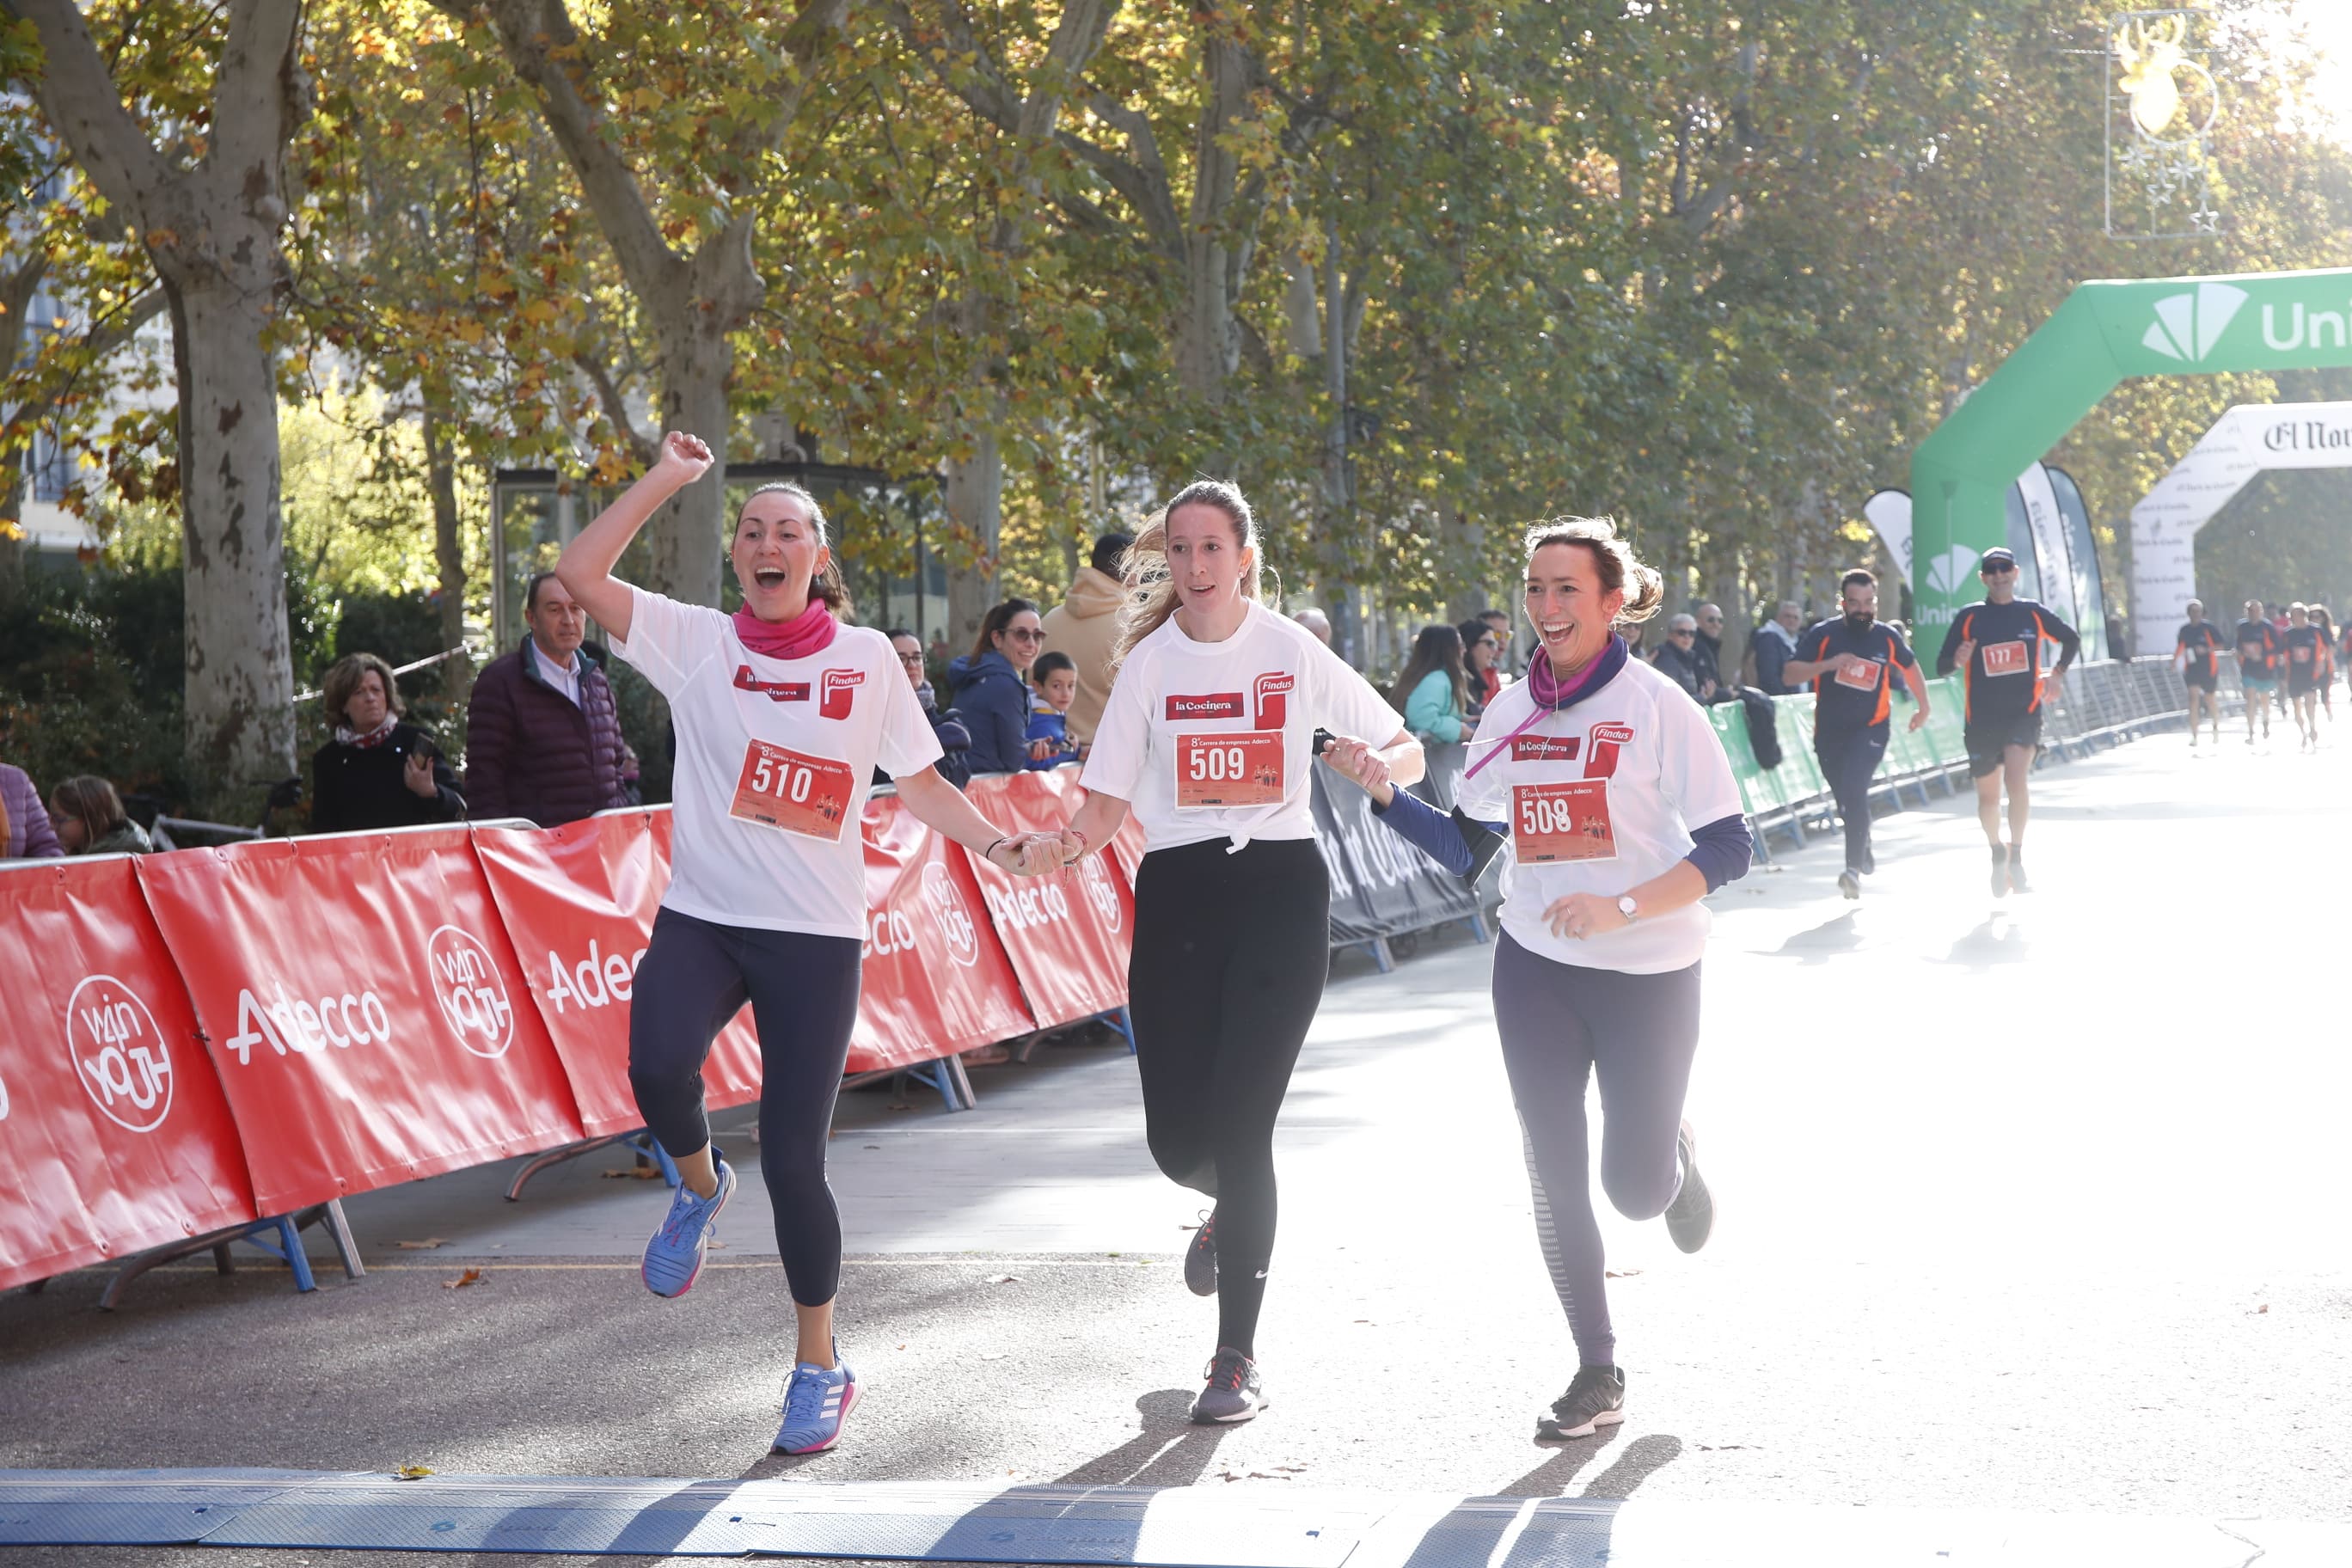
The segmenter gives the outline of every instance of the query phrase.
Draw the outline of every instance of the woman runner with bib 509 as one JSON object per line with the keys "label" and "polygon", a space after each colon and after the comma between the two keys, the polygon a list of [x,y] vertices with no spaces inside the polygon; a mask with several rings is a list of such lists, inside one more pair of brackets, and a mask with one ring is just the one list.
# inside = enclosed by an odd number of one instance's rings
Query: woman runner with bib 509
{"label": "woman runner with bib 509", "polygon": [[1382,821],[1460,874],[1474,863],[1457,818],[1507,835],[1511,857],[1491,985],[1503,1056],[1527,1144],[1538,1239],[1580,1360],[1570,1387],[1538,1421],[1538,1439],[1578,1437],[1622,1420],[1625,1387],[1606,1302],[1603,1248],[1590,1192],[1585,1084],[1596,1079],[1604,1116],[1600,1179],[1612,1204],[1630,1219],[1664,1216],[1671,1239],[1686,1254],[1706,1245],[1715,1212],[1682,1110],[1699,1034],[1700,963],[1711,922],[1700,899],[1748,869],[1753,847],[1730,765],[1704,710],[1666,676],[1630,656],[1616,626],[1648,619],[1664,601],[1660,574],[1639,562],[1608,520],[1561,519],[1529,531],[1526,609],[1542,644],[1526,679],[1494,699],[1472,740],[1453,820],[1402,790],[1361,747],[1335,746],[1328,759],[1369,790]]}
{"label": "woman runner with bib 509", "polygon": [[734,616],[678,602],[613,578],[610,571],[651,513],[711,467],[709,449],[696,437],[669,433],[655,467],[565,547],[556,571],[564,586],[615,639],[614,647],[669,701],[676,737],[673,872],[635,982],[630,1023],[630,1082],[648,1126],[684,1179],[644,1256],[643,1279],[657,1296],[680,1297],[692,1286],[737,1176],[709,1142],[700,1070],[714,1038],[749,998],[761,1047],[761,1161],[796,1316],[797,1350],[774,1447],[797,1454],[831,1447],[858,1394],[853,1373],[836,1356],[832,1325],[842,1247],[838,1215],[825,1176],[825,1141],[857,1007],[866,911],[860,817],[877,762],[916,817],[1007,870],[1033,875],[1059,867],[1058,837],[1003,835],[933,768],[942,752],[889,641],[878,632],[841,624],[849,605],[814,496],[795,485],[765,485],[748,500],[736,523],[730,557],[745,602]]}
{"label": "woman runner with bib 509", "polygon": [[1315,729],[1379,738],[1386,765],[1407,783],[1421,776],[1423,754],[1395,710],[1307,630],[1264,605],[1258,544],[1248,504],[1232,485],[1206,481],[1188,487],[1139,536],[1124,559],[1130,598],[1113,652],[1114,681],[1081,782],[1089,794],[1064,837],[1071,860],[1105,847],[1134,809],[1148,846],[1137,877],[1129,994],[1150,1152],[1163,1173],[1216,1201],[1186,1257],[1186,1282],[1197,1294],[1219,1294],[1219,1340],[1192,1417],[1202,1424],[1247,1421],[1265,1402],[1254,1342],[1276,1223],[1272,1130],[1328,973],[1329,889],[1326,867],[1313,837],[1309,794]]}

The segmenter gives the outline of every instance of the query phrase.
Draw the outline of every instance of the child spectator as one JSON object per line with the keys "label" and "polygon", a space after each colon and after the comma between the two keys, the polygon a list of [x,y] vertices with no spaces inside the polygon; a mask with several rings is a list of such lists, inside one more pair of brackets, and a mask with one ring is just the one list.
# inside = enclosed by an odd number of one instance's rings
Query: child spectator
{"label": "child spectator", "polygon": [[1025,738],[1029,744],[1031,770],[1045,770],[1079,758],[1079,750],[1068,734],[1068,712],[1077,694],[1077,678],[1074,659],[1066,653],[1049,652],[1039,655],[1029,671],[1034,700]]}

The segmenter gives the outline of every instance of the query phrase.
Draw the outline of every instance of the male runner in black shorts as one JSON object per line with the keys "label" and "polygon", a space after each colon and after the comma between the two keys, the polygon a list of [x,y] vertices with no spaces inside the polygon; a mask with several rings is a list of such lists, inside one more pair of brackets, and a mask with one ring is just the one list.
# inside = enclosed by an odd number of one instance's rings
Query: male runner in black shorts
{"label": "male runner in black shorts", "polygon": [[[2031,890],[2021,862],[2022,841],[2030,813],[2028,773],[2038,749],[2045,681],[2060,678],[2079,654],[2080,638],[2075,630],[2038,603],[2015,597],[2018,566],[2011,550],[1995,546],[1979,563],[1987,598],[1958,612],[1936,662],[1938,676],[1963,668],[1966,697],[1965,747],[1977,792],[1979,819],[1991,852],[1991,891],[1996,898]],[[2042,660],[2045,638],[2061,646],[2058,661],[2045,672]],[[2008,791],[2009,844],[2002,844],[2000,797],[2004,783]]]}
{"label": "male runner in black shorts", "polygon": [[2187,687],[2189,740],[2192,752],[2197,746],[2200,704],[2210,724],[2212,742],[2219,745],[2218,651],[2227,641],[2217,626],[2204,619],[2202,603],[2193,600],[2186,606],[2189,619],[2177,635],[2174,661]]}
{"label": "male runner in black shorts", "polygon": [[2308,606],[2298,601],[2289,608],[2289,624],[2283,648],[2290,710],[2297,726],[2301,749],[2316,749],[2317,742],[2318,694],[2324,679],[2328,647],[2323,633],[2311,622]]}
{"label": "male runner in black shorts", "polygon": [[2270,623],[2262,602],[2247,600],[2243,617],[2235,629],[2234,639],[2247,723],[2246,745],[2253,746],[2258,718],[2263,740],[2267,742],[2270,731],[2270,708],[2277,697],[2282,634]]}
{"label": "male runner in black shorts", "polygon": [[1874,574],[1857,568],[1845,574],[1841,584],[1842,615],[1819,623],[1802,634],[1782,672],[1782,680],[1792,687],[1810,680],[1815,692],[1814,747],[1844,822],[1846,858],[1838,884],[1846,899],[1859,898],[1861,878],[1875,869],[1871,838],[1870,784],[1888,744],[1891,684],[1898,668],[1916,701],[1908,728],[1916,731],[1928,721],[1929,698],[1911,648],[1893,627],[1876,619],[1877,586]]}

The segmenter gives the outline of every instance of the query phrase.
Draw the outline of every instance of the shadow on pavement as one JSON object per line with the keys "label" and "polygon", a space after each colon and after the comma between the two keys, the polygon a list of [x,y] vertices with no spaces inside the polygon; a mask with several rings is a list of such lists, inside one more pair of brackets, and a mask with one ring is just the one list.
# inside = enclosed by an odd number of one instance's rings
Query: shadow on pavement
{"label": "shadow on pavement", "polygon": [[1790,936],[1779,948],[1771,950],[1770,956],[1793,958],[1806,964],[1821,964],[1839,954],[1860,949],[1864,940],[1857,922],[1858,910],[1849,910],[1832,919]]}
{"label": "shadow on pavement", "polygon": [[1057,1485],[1111,1485],[1153,1487],[1182,1487],[1193,1484],[1206,1472],[1218,1445],[1232,1428],[1224,1426],[1196,1426],[1189,1420],[1192,1394],[1181,1389],[1157,1391],[1139,1396],[1135,1405],[1143,1420],[1142,1432],[1121,1447],[1076,1468],[1057,1479]]}
{"label": "shadow on pavement", "polygon": [[1984,922],[1956,942],[1943,962],[1979,970],[2028,962],[2032,955],[2032,946],[2023,927],[2014,922],[2007,911],[1995,911]]}

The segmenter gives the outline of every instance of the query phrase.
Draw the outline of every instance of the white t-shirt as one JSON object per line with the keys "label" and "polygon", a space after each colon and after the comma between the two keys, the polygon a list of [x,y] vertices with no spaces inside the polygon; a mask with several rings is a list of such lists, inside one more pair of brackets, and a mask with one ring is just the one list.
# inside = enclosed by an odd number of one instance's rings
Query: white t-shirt
{"label": "white t-shirt", "polygon": [[1132,648],[1115,680],[1081,780],[1083,785],[1129,801],[1152,850],[1219,838],[1290,840],[1312,837],[1310,776],[1317,728],[1384,747],[1404,729],[1402,719],[1366,681],[1305,628],[1253,601],[1234,635],[1220,642],[1195,642],[1171,618]]}
{"label": "white t-shirt", "polygon": [[942,752],[887,639],[877,630],[843,626],[822,653],[798,660],[772,659],[747,650],[727,614],[690,605],[633,586],[630,636],[614,646],[670,703],[677,741],[672,878],[662,906],[732,927],[863,938],[866,933],[865,869],[860,821],[876,764],[895,777],[935,763]]}
{"label": "white t-shirt", "polygon": [[1728,761],[1704,710],[1667,677],[1635,658],[1600,690],[1560,712],[1549,713],[1508,742],[1500,742],[1537,709],[1525,681],[1496,695],[1468,746],[1467,763],[1475,767],[1500,744],[1504,753],[1456,784],[1456,805],[1470,817],[1507,825],[1514,858],[1505,876],[1504,928],[1522,947],[1560,963],[1639,974],[1676,971],[1700,960],[1712,919],[1702,902],[1638,921],[1627,928],[1583,939],[1559,938],[1542,917],[1550,903],[1574,891],[1616,897],[1665,872],[1694,847],[1689,828],[1742,814],[1743,807]]}

